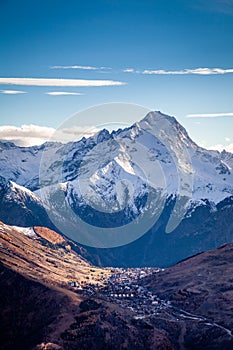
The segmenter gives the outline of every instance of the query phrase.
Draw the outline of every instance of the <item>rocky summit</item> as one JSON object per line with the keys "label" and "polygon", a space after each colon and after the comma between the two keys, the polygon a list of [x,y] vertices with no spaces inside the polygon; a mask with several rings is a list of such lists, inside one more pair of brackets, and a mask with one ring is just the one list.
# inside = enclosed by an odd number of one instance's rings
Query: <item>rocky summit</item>
{"label": "rocky summit", "polygon": [[232,215],[233,205],[233,154],[225,152],[211,151],[201,148],[192,141],[186,131],[174,118],[158,112],[149,112],[144,119],[128,128],[111,132],[103,130],[91,137],[65,144],[54,142],[48,142],[40,146],[26,147],[18,147],[9,142],[1,142],[0,174],[1,178],[0,195],[1,200],[0,217],[5,223],[22,226],[40,225],[56,230],[85,248],[89,255],[92,263],[104,266],[132,267],[154,266],[166,267],[195,254],[210,249],[216,248],[222,244],[233,241]]}

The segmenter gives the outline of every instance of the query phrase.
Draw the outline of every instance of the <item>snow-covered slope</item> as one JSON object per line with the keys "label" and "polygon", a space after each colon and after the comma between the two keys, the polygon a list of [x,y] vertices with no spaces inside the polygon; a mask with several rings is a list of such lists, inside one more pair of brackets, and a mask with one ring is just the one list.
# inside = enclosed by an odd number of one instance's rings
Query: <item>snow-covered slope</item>
{"label": "snow-covered slope", "polygon": [[[190,200],[198,200],[207,199],[216,203],[233,194],[233,155],[226,152],[208,151],[198,146],[191,140],[186,131],[174,118],[158,113],[150,113],[139,124],[147,143],[148,137],[145,136],[145,131],[148,131],[160,139],[173,159],[181,177],[187,181],[182,185],[192,186],[189,189]],[[166,164],[164,168],[166,173],[167,178],[170,178],[169,185],[173,183],[172,178],[175,172],[173,167],[168,167],[169,160],[164,151],[160,157],[160,161]],[[160,155],[161,151],[157,149],[153,149],[157,157]],[[171,189],[170,194],[175,190]]]}
{"label": "snow-covered slope", "polygon": [[[92,138],[84,139],[79,142],[63,145],[53,149],[52,159],[48,149],[44,152],[40,170],[42,184],[54,192],[54,184],[58,183],[60,189],[62,182],[66,201],[69,206],[77,213],[83,212],[82,217],[91,217],[94,222],[106,220],[106,215],[97,219],[94,213],[98,212],[118,214],[124,211],[128,218],[134,219],[144,210],[150,210],[152,217],[159,204],[155,201],[147,201],[147,198],[155,198],[155,194],[159,198],[161,210],[170,196],[177,200],[168,225],[167,232],[171,232],[185,216],[189,216],[196,207],[208,204],[214,209],[218,203],[233,195],[233,155],[226,152],[208,151],[198,146],[191,140],[186,131],[175,119],[158,112],[151,112],[143,120],[129,128],[110,133],[104,129]],[[115,216],[112,220],[127,222],[121,215],[119,220]],[[46,202],[48,206],[51,197],[46,195]]]}
{"label": "snow-covered slope", "polygon": [[34,193],[28,189],[15,183],[0,176],[0,220],[5,222],[6,224],[13,225],[22,226],[45,225],[49,227],[53,226],[48,217],[44,204],[38,196]]}
{"label": "snow-covered slope", "polygon": [[[124,245],[140,238],[141,220],[143,224],[142,234],[149,232],[153,235],[151,250],[146,263],[155,263],[155,252],[164,247],[165,251],[161,259],[165,259],[167,238],[166,233],[175,232],[172,239],[181,240],[181,246],[184,244],[186,237],[190,236],[190,250],[180,249],[179,257],[185,258],[191,250],[193,254],[208,247],[215,247],[219,244],[233,240],[230,225],[220,237],[217,232],[222,227],[226,213],[231,212],[233,193],[233,154],[225,152],[209,151],[200,147],[192,141],[186,131],[174,118],[158,112],[150,112],[144,119],[128,128],[110,133],[105,129],[90,138],[66,144],[48,142],[41,146],[29,147],[18,147],[8,142],[0,142],[0,174],[1,216],[7,223],[24,226],[41,225],[51,227],[53,223],[62,232],[72,238],[75,231],[75,240],[84,244],[79,238],[82,232],[85,239],[89,234],[89,226],[93,227],[93,234],[98,236],[98,229],[109,232],[126,235],[123,229],[132,222],[136,223],[128,229],[129,240],[124,241]],[[205,244],[191,238],[206,231]],[[138,245],[136,249],[143,260],[147,254]],[[128,259],[128,253],[119,259]],[[175,261],[172,257],[175,253],[171,251],[171,261]],[[216,230],[216,238],[211,237]],[[106,264],[111,264],[113,260],[107,261]],[[219,224],[215,226],[215,219]],[[88,223],[87,227],[81,223]],[[170,245],[175,246],[173,240]],[[149,257],[153,252],[153,258]]]}
{"label": "snow-covered slope", "polygon": [[158,189],[162,189],[168,196],[172,194],[187,194],[190,200],[197,201],[207,199],[215,204],[233,194],[233,154],[225,152],[209,151],[197,146],[189,137],[185,129],[172,117],[167,116],[159,112],[151,112],[140,122],[127,129],[110,134],[105,130],[88,139],[84,138],[80,141],[64,145],[59,143],[47,143],[41,146],[27,147],[18,147],[8,142],[0,142],[0,175],[34,191],[41,187],[40,181],[45,184],[51,184],[67,182],[74,190],[77,195],[82,194],[87,201],[93,203],[96,198],[102,198],[103,209],[109,205],[117,210],[123,207],[125,188],[137,197],[141,192],[145,190],[143,184]]}

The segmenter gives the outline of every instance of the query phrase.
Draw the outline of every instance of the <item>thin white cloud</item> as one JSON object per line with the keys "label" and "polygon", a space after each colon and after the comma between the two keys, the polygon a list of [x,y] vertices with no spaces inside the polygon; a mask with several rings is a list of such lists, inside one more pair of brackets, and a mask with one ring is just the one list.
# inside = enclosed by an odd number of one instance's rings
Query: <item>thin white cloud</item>
{"label": "thin white cloud", "polygon": [[66,140],[70,140],[70,136],[67,135],[71,135],[71,140],[72,138],[72,137],[79,138],[85,136],[85,137],[89,137],[100,131],[100,129],[99,129],[94,126],[75,126],[71,128],[65,128],[58,131],[57,132],[58,136],[59,134],[59,139],[64,141]]}
{"label": "thin white cloud", "polygon": [[109,70],[112,68],[108,67],[100,67],[90,66],[74,65],[65,66],[63,65],[59,65],[55,66],[50,66],[50,69],[71,69],[88,70],[93,70],[91,71],[100,70]]}
{"label": "thin white cloud", "polygon": [[52,92],[46,92],[45,94],[53,96],[57,96],[68,95],[75,95],[79,96],[84,94],[83,93],[73,92],[68,92],[58,91],[54,91]]}
{"label": "thin white cloud", "polygon": [[0,126],[0,139],[3,140],[11,141],[20,146],[29,146],[42,144],[52,136],[55,130],[54,128],[34,125],[30,124],[32,125],[22,125],[21,127],[11,126]]}
{"label": "thin white cloud", "polygon": [[193,69],[173,70],[165,70],[161,69],[157,70],[147,69],[141,71],[133,69],[134,68],[128,68],[123,70],[123,72],[130,73],[135,73],[147,75],[221,75],[226,74],[233,73],[233,68],[228,69],[218,68],[197,68]]}
{"label": "thin white cloud", "polygon": [[0,93],[3,94],[12,95],[23,94],[27,93],[25,91],[11,90],[0,90]]}
{"label": "thin white cloud", "polygon": [[232,140],[228,137],[226,137],[224,138],[226,142],[230,142]]}
{"label": "thin white cloud", "polygon": [[144,74],[149,74],[168,75],[191,75],[189,74],[198,75],[213,75],[222,74],[233,73],[233,69],[212,68],[197,68],[195,69],[187,69],[175,71],[157,70],[145,70],[141,73]]}
{"label": "thin white cloud", "polygon": [[100,130],[94,126],[74,126],[74,127],[57,130],[51,127],[40,126],[31,124],[32,125],[22,125],[21,127],[13,126],[0,126],[0,139],[2,140],[14,142],[17,146],[28,146],[39,145],[49,140],[55,141],[59,141],[65,143],[67,142],[81,139],[83,137],[90,137]]}
{"label": "thin white cloud", "polygon": [[208,147],[209,150],[218,150],[216,151],[223,152],[221,151],[226,150],[228,152],[233,153],[233,143],[230,144],[226,146],[222,145],[223,144],[218,144]]}
{"label": "thin white cloud", "polygon": [[44,78],[0,78],[0,84],[14,85],[31,86],[49,86],[70,87],[90,87],[111,86],[115,86],[123,85],[127,84],[124,82],[109,80],[94,80],[72,79],[64,79]]}
{"label": "thin white cloud", "polygon": [[29,125],[22,125],[21,127],[13,126],[0,126],[0,138],[7,137],[17,137],[20,132],[20,136],[31,137],[38,137],[38,134],[40,134],[40,137],[47,137],[51,136],[55,129],[51,127],[40,126],[31,124]]}
{"label": "thin white cloud", "polygon": [[136,73],[135,69],[131,68],[127,68],[122,70],[124,71],[122,72],[129,73]]}
{"label": "thin white cloud", "polygon": [[227,149],[225,150],[231,153],[233,153],[233,143],[229,144],[228,147],[227,145],[225,149]]}
{"label": "thin white cloud", "polygon": [[230,113],[211,113],[207,114],[203,113],[199,114],[189,114],[185,117],[188,118],[210,118],[227,117],[233,117],[233,113],[232,112]]}

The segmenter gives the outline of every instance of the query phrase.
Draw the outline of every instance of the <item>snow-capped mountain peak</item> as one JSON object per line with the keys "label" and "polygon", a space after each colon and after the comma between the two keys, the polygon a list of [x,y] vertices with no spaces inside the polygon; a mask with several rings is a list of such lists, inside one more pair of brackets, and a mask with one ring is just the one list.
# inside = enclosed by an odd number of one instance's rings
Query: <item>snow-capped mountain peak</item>
{"label": "snow-capped mountain peak", "polygon": [[[150,112],[140,121],[127,128],[111,132],[103,129],[91,137],[65,144],[49,142],[35,147],[18,147],[11,143],[0,143],[0,219],[10,224],[21,226],[41,225],[56,229],[78,242],[87,246],[108,248],[126,245],[127,254],[122,256],[119,250],[121,264],[130,260],[130,253],[127,249],[132,241],[136,256],[141,256],[142,264],[165,264],[198,252],[232,240],[230,221],[233,199],[233,154],[226,152],[208,151],[193,142],[184,128],[175,119],[160,112]],[[118,250],[110,253],[110,265]],[[107,255],[104,251],[102,258],[108,264]],[[225,221],[230,223],[222,230]],[[219,223],[215,231],[216,222]],[[205,237],[198,237],[203,233]]]}
{"label": "snow-capped mountain peak", "polygon": [[[149,112],[141,121],[128,128],[111,133],[104,129],[88,139],[84,138],[79,141],[67,144],[55,143],[50,142],[40,146],[30,147],[18,147],[8,142],[1,143],[0,174],[6,178],[33,191],[37,190],[44,184],[67,183],[67,188],[71,185],[75,192],[79,201],[80,185],[84,193],[101,193],[103,199],[109,198],[106,191],[117,198],[123,197],[117,192],[122,190],[121,182],[126,180],[131,183],[135,198],[143,195],[141,184],[164,192],[167,196],[174,195],[186,195],[192,201],[196,203],[205,199],[216,204],[225,198],[233,194],[233,155],[226,152],[208,151],[198,146],[192,141],[184,128],[174,118],[157,111]],[[39,182],[42,176],[44,181]],[[75,188],[78,182],[79,187]]]}

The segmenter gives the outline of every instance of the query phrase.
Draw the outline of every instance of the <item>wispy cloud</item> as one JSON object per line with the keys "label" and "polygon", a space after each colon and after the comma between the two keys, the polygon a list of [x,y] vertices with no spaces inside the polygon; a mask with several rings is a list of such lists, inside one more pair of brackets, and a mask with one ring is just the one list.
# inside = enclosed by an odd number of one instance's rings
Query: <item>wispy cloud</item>
{"label": "wispy cloud", "polygon": [[27,93],[25,91],[11,90],[0,90],[0,93],[3,94],[12,95],[23,94]]}
{"label": "wispy cloud", "polygon": [[202,114],[189,114],[185,117],[188,118],[210,118],[227,117],[233,117],[233,113],[211,113],[207,114],[203,113],[204,114],[200,113]]}
{"label": "wispy cloud", "polygon": [[226,149],[225,147],[226,151],[233,153],[233,143],[229,144],[227,147],[226,145]]}
{"label": "wispy cloud", "polygon": [[233,73],[233,68],[226,69],[220,68],[197,68],[193,69],[173,70],[165,70],[161,69],[157,70],[151,69],[140,70],[136,70],[132,68],[128,68],[123,70],[123,72],[128,73],[133,73],[149,75],[221,75],[226,74]]}
{"label": "wispy cloud", "polygon": [[187,69],[175,71],[157,70],[145,70],[141,73],[144,74],[152,74],[171,75],[186,75],[190,74],[199,75],[211,75],[222,74],[233,73],[233,69],[212,68],[197,68],[195,69]]}
{"label": "wispy cloud", "polygon": [[128,73],[136,73],[137,71],[135,69],[131,68],[130,68],[123,69],[123,72]]}
{"label": "wispy cloud", "polygon": [[223,144],[218,144],[208,147],[208,149],[212,150],[216,150],[220,152],[223,152],[221,151],[226,150],[228,152],[233,153],[233,143],[230,144],[226,146],[222,145]]}
{"label": "wispy cloud", "polygon": [[57,96],[68,95],[74,95],[78,96],[83,95],[83,93],[73,92],[68,92],[58,91],[54,91],[52,92],[46,92],[45,94],[53,96]]}
{"label": "wispy cloud", "polygon": [[81,138],[82,137],[89,137],[100,131],[100,129],[95,126],[75,126],[71,128],[65,128],[60,130],[56,132],[57,135],[59,140],[64,141],[68,141]]}
{"label": "wispy cloud", "polygon": [[109,80],[94,80],[72,79],[65,79],[43,78],[0,78],[0,84],[14,85],[31,86],[49,86],[70,87],[90,87],[111,86],[117,86],[126,84],[125,82]]}
{"label": "wispy cloud", "polygon": [[31,124],[29,125],[22,125],[21,127],[13,126],[0,126],[0,139],[13,142],[19,146],[28,146],[39,145],[49,140],[58,141],[65,143],[67,142],[81,139],[83,137],[90,137],[100,130],[94,126],[74,126],[70,128],[66,128],[57,130],[51,127],[40,126]]}
{"label": "wispy cloud", "polygon": [[20,146],[28,146],[37,145],[41,144],[50,138],[53,134],[55,130],[54,128],[34,125],[30,124],[32,125],[22,125],[21,127],[11,126],[0,126],[0,139],[3,140],[11,141]]}
{"label": "wispy cloud", "polygon": [[71,69],[88,70],[94,71],[99,70],[111,70],[111,68],[109,67],[100,67],[90,66],[74,65],[64,66],[66,65],[57,65],[55,66],[50,66],[50,69]]}

